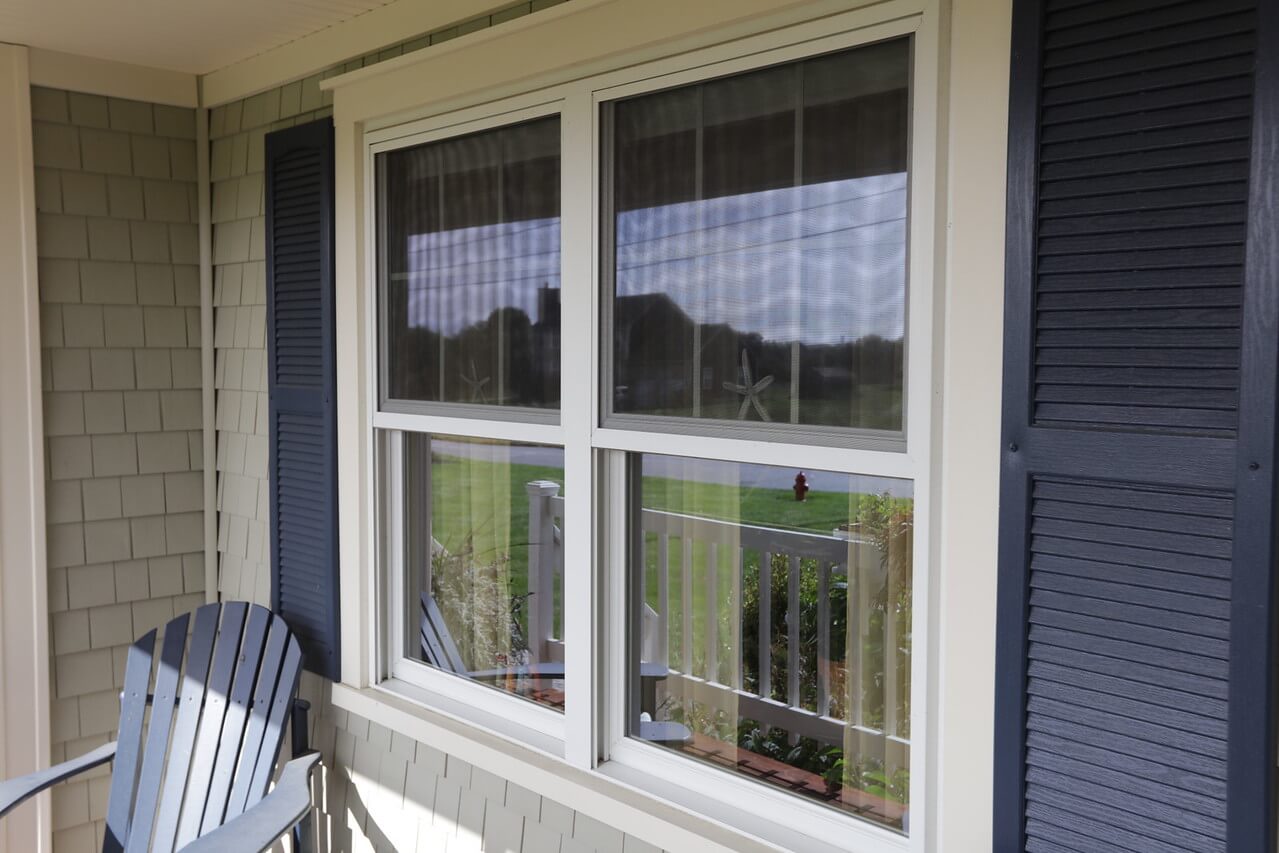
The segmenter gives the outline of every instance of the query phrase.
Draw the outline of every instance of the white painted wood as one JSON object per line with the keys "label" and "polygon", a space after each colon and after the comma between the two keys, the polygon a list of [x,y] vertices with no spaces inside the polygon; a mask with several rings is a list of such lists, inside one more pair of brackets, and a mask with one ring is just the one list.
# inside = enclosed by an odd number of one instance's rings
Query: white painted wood
{"label": "white painted wood", "polygon": [[937,380],[945,392],[937,418],[936,535],[929,558],[937,578],[935,601],[926,613],[933,630],[936,665],[930,668],[933,725],[941,753],[928,792],[938,853],[991,850],[991,821],[972,817],[992,814],[992,778],[998,492],[1004,264],[1004,221],[1009,73],[1011,0],[952,0],[948,56],[943,57],[949,125],[941,135],[947,142],[948,169],[939,177],[946,189],[945,202],[938,212],[946,224],[944,282],[944,339],[939,340]]}
{"label": "white painted wood", "polygon": [[695,5],[679,0],[574,0],[569,3],[472,37],[473,42],[407,55],[323,81],[321,87],[348,93],[352,120],[366,121],[374,129],[506,97],[592,78],[599,88],[611,72],[621,81],[635,76],[618,70],[652,62],[651,74],[689,65],[673,58],[703,49],[702,63],[739,58],[778,44],[777,28],[796,26],[796,40],[817,39],[836,31],[907,19],[920,13],[928,0],[699,0]]}
{"label": "white painted wood", "polygon": [[564,524],[564,632],[566,677],[565,758],[574,768],[593,768],[600,759],[603,738],[597,698],[600,685],[600,639],[613,616],[600,612],[604,602],[622,598],[619,591],[602,585],[594,568],[600,557],[599,523],[604,513],[621,514],[620,506],[601,506],[596,465],[601,462],[589,444],[589,430],[597,404],[595,327],[598,315],[591,237],[595,224],[585,200],[590,198],[590,167],[594,159],[591,120],[582,110],[587,100],[570,92],[561,103],[561,236],[561,253],[561,425],[564,432],[565,489]]}
{"label": "white painted wood", "polygon": [[[52,50],[34,48],[30,51],[31,83],[35,85],[72,91],[182,107],[195,107],[198,103],[198,83],[195,73],[150,67],[135,60],[126,62]],[[84,21],[65,16],[65,10],[52,3],[42,3],[42,8],[57,16],[60,24]],[[119,23],[133,23],[133,19],[122,15],[105,4],[95,4],[95,8],[108,13]],[[13,40],[23,40],[8,33],[0,13],[0,33]]]}
{"label": "white painted wood", "polygon": [[[0,312],[0,442],[0,686],[0,778],[8,778],[48,767],[50,760],[50,690],[43,431],[36,240],[36,214],[27,49],[0,44],[0,253],[5,265],[0,284],[6,310]],[[0,822],[0,851],[49,851],[51,843],[50,795],[44,794]]]}

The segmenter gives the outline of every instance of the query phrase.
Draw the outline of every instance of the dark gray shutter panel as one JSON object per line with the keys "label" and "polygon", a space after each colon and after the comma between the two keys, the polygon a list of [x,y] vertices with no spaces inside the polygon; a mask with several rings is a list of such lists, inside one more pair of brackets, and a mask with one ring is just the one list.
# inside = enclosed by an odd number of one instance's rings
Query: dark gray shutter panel
{"label": "dark gray shutter panel", "polygon": [[1274,645],[1276,320],[1275,125],[1274,59],[1273,12],[1247,0],[1021,0],[1015,4],[1010,125],[1005,381],[1001,499],[994,838],[998,851],[1130,851],[1274,853]]}
{"label": "dark gray shutter panel", "polygon": [[333,123],[327,118],[266,135],[267,302],[272,530],[273,606],[300,638],[306,669],[339,680],[339,596],[338,573],[336,409],[333,243]]}

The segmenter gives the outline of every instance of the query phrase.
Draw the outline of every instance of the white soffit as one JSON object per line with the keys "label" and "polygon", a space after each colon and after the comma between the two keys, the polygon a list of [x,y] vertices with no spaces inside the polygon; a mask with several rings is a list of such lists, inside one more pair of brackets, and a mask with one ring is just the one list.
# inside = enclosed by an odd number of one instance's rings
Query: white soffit
{"label": "white soffit", "polygon": [[[126,3],[100,0],[3,0],[0,4],[0,40],[58,52],[190,74],[204,74],[245,60],[393,3],[423,5],[419,0],[130,0]],[[418,33],[405,33],[403,39]]]}

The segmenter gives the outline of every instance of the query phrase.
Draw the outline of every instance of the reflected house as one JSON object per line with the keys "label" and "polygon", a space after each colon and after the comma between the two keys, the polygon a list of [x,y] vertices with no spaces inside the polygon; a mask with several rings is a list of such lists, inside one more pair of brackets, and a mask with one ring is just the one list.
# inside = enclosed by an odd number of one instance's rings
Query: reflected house
{"label": "reflected house", "polygon": [[537,318],[531,328],[531,341],[532,351],[529,355],[529,366],[536,376],[534,387],[543,388],[559,388],[561,371],[560,357],[561,349],[561,313],[560,288],[545,284],[539,288],[537,296]]}
{"label": "reflected house", "polygon": [[[767,340],[759,333],[741,331],[727,323],[697,323],[666,293],[619,296],[615,301],[615,412],[691,411],[696,397],[700,405],[717,412],[733,410],[742,398],[724,385],[742,383],[742,352],[746,354],[753,382],[772,375],[777,391],[786,392],[797,354],[800,371],[798,382],[804,400],[824,400],[851,397],[856,389],[891,389],[899,381],[904,357],[903,341],[873,334],[840,343],[809,344]],[[786,417],[781,402],[773,417]]]}

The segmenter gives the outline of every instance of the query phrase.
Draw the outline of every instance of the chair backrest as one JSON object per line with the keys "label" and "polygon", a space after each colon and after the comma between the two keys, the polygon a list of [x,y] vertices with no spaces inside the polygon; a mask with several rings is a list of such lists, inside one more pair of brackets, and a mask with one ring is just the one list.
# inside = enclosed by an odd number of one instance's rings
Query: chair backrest
{"label": "chair backrest", "polygon": [[424,661],[441,669],[458,674],[466,675],[469,671],[451,635],[436,601],[429,591],[424,591],[421,595],[421,619],[420,640]]}
{"label": "chair backrest", "polygon": [[179,616],[166,624],[159,658],[155,657],[156,629],[139,638],[128,650],[118,741],[109,796],[104,844],[104,851],[174,851],[262,800],[272,776],[284,733],[286,720],[297,691],[302,659],[299,644],[282,618],[262,607],[241,602],[205,605],[195,611],[188,649],[189,613]]}

